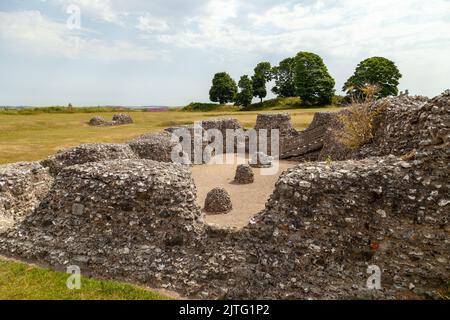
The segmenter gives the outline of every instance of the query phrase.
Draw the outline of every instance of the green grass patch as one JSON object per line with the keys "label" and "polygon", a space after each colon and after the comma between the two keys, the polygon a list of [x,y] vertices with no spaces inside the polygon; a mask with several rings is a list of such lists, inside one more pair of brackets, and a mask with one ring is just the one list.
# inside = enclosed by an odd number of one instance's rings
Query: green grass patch
{"label": "green grass patch", "polygon": [[62,272],[56,272],[50,270],[8,260],[0,259],[0,300],[167,300],[169,298],[162,295],[139,287],[114,281],[98,280],[81,276],[81,288],[78,290],[71,290],[67,288],[66,281],[70,275]]}
{"label": "green grass patch", "polygon": [[293,109],[297,109],[302,108],[300,98],[296,97],[291,97],[287,98],[276,98],[267,100],[260,103],[255,103],[242,109],[242,111],[249,111],[270,110]]}

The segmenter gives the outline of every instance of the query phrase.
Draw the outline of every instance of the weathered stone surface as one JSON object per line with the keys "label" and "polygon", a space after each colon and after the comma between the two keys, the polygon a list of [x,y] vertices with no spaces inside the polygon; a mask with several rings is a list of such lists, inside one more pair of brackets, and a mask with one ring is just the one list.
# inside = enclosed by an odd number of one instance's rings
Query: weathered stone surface
{"label": "weathered stone surface", "polygon": [[172,140],[172,135],[168,132],[158,132],[154,133],[147,133],[127,143],[131,148],[140,158],[145,159],[153,160],[163,162],[172,162],[172,151],[179,142]]}
{"label": "weathered stone surface", "polygon": [[227,213],[232,210],[232,202],[230,196],[226,190],[222,188],[214,188],[206,195],[204,210],[208,213]]}
{"label": "weathered stone surface", "polygon": [[369,143],[357,150],[353,150],[343,145],[335,139],[334,132],[340,129],[341,125],[336,117],[330,124],[325,138],[324,147],[320,152],[319,159],[324,160],[328,158],[335,160],[360,159],[371,156],[383,156],[391,154],[398,156],[402,156],[413,150],[418,148],[420,142],[424,138],[418,131],[421,122],[425,119],[419,117],[429,100],[421,96],[405,96],[392,97],[383,99],[375,103],[372,108],[376,108],[381,105],[387,105],[387,108],[374,120],[375,132],[374,139]]}
{"label": "weathered stone surface", "polygon": [[113,123],[117,125],[121,125],[134,123],[133,122],[133,120],[130,115],[121,113],[119,114],[114,114],[112,120]]}
{"label": "weathered stone surface", "polygon": [[[413,294],[422,295],[426,292],[433,292],[436,298],[436,287],[445,282],[450,271],[448,264],[450,243],[448,224],[449,214],[448,208],[439,207],[439,203],[448,197],[448,189],[443,186],[448,176],[439,185],[423,184],[428,172],[418,164],[403,161],[393,156],[381,158],[372,158],[345,162],[302,164],[283,173],[276,185],[275,191],[265,209],[248,228],[249,236],[260,238],[264,243],[264,249],[258,253],[254,272],[243,280],[248,288],[237,288],[235,294],[279,297],[282,291],[291,297],[337,298],[350,297],[369,297],[373,295],[366,287],[368,265],[378,265],[382,270],[382,290],[376,292],[378,297],[399,298],[402,292],[408,291],[408,284],[412,282],[416,285]],[[261,284],[267,276],[271,283],[277,283],[277,288]],[[269,268],[263,262],[266,258],[276,265]],[[419,257],[413,252],[421,252]]]}
{"label": "weathered stone surface", "polygon": [[114,114],[112,120],[113,121],[106,121],[106,120],[102,118],[97,116],[90,119],[89,124],[89,125],[94,126],[113,126],[129,124],[133,123],[133,120],[130,115],[129,115],[121,113],[119,114]]}
{"label": "weathered stone surface", "polygon": [[136,159],[138,158],[130,147],[124,144],[84,144],[77,147],[61,150],[56,154],[41,162],[44,167],[48,167],[52,175],[57,175],[60,171],[66,167],[78,164],[82,164],[90,162],[97,162],[105,160],[122,159]]}
{"label": "weathered stone surface", "polygon": [[291,117],[289,113],[262,113],[257,115],[256,125],[255,126],[255,130],[259,130],[264,129],[268,130],[277,129],[280,131],[280,135],[289,134],[296,131],[292,126],[291,121]]}
{"label": "weathered stone surface", "polygon": [[[62,170],[56,178],[51,189],[34,214],[30,216],[19,226],[10,230],[5,236],[10,245],[17,244],[14,239],[33,242],[33,248],[22,247],[20,251],[23,255],[32,257],[38,252],[47,252],[49,258],[63,264],[66,259],[72,260],[79,256],[85,256],[87,261],[106,258],[108,252],[115,252],[135,246],[150,245],[162,247],[188,244],[197,237],[203,226],[200,222],[202,215],[200,208],[195,204],[195,187],[189,171],[185,166],[157,162],[149,160],[111,160],[68,167]],[[58,254],[65,251],[64,255]]]}
{"label": "weathered stone surface", "polygon": [[[258,114],[256,122],[255,129],[259,135],[261,130],[267,130],[267,154],[274,156],[282,155],[289,146],[291,142],[298,134],[297,130],[295,130],[292,126],[290,113],[261,113],[263,114]],[[279,143],[278,150],[272,150],[272,143],[271,138],[272,134],[272,130],[278,130],[279,138]]]}
{"label": "weathered stone surface", "polygon": [[239,184],[249,184],[254,182],[254,174],[252,169],[250,165],[241,164],[243,165],[238,165],[235,176],[234,181]]}
{"label": "weathered stone surface", "polygon": [[99,126],[106,125],[107,121],[104,119],[100,117],[96,116],[96,117],[91,118],[89,122],[89,125],[94,126]]}
{"label": "weathered stone surface", "polygon": [[0,165],[0,231],[4,231],[15,223],[21,222],[26,217],[32,213],[46,195],[53,181],[47,169],[43,168],[39,163],[35,162],[29,163],[20,163],[4,165]]}

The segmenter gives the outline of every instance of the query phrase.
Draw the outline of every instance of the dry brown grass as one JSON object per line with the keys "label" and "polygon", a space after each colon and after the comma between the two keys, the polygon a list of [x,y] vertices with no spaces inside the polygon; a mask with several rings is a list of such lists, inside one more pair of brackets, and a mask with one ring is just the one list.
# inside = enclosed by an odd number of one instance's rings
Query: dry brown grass
{"label": "dry brown grass", "polygon": [[339,121],[341,122],[342,128],[335,130],[334,134],[335,134],[337,141],[354,150],[372,141],[374,137],[375,128],[374,124],[375,120],[388,105],[383,103],[374,108],[375,98],[378,88],[372,84],[363,89],[365,96],[361,99],[353,98],[347,113],[339,115]]}
{"label": "dry brown grass", "polygon": [[[130,113],[134,120],[134,124],[114,127],[91,127],[86,123],[94,116],[100,116],[108,119],[112,118],[112,113],[97,113],[93,114],[85,113],[64,114],[60,113],[55,114],[45,113],[26,115],[20,115],[0,114],[0,164],[22,161],[30,161],[43,159],[63,148],[76,146],[83,143],[122,143],[146,132],[162,130],[167,127],[191,123],[195,121],[212,117],[235,117],[247,128],[254,126],[258,112],[191,112],[172,111],[168,112],[136,112]],[[314,113],[320,111],[331,111],[338,110],[338,108],[323,108],[319,109],[304,109],[290,110],[294,127],[298,129],[305,129],[313,118]]]}

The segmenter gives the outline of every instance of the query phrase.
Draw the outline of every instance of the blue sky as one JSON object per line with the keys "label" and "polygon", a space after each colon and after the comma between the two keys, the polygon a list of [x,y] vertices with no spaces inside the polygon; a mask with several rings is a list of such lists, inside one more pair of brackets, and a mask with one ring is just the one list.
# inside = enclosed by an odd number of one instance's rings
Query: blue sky
{"label": "blue sky", "polygon": [[[150,1],[126,0],[0,0],[0,105],[65,105],[70,102],[75,105],[184,105],[192,101],[208,101],[208,93],[213,73],[227,70],[237,81],[242,74],[251,74],[254,67],[259,61],[269,61],[274,64],[301,51],[311,51],[321,55],[337,83],[336,88],[338,92],[359,61],[372,56],[384,56],[395,61],[403,75],[400,90],[409,89],[411,93],[433,96],[450,87],[450,0],[381,0],[369,2],[358,0],[279,1],[265,0],[192,0],[154,0]],[[69,29],[66,22],[70,17],[66,10],[73,4],[80,9],[80,29]]]}

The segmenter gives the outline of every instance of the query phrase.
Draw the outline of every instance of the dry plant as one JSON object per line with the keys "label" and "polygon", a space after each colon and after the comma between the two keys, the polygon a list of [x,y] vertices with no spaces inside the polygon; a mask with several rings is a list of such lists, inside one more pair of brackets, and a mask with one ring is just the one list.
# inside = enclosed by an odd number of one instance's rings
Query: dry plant
{"label": "dry plant", "polygon": [[376,85],[368,85],[362,89],[363,95],[356,97],[357,96],[352,97],[352,101],[347,113],[340,115],[339,120],[342,128],[335,130],[335,136],[340,143],[354,150],[357,149],[373,140],[375,131],[374,122],[375,118],[387,107],[387,103],[381,103],[376,108],[372,108],[375,102],[375,97],[379,89]]}

